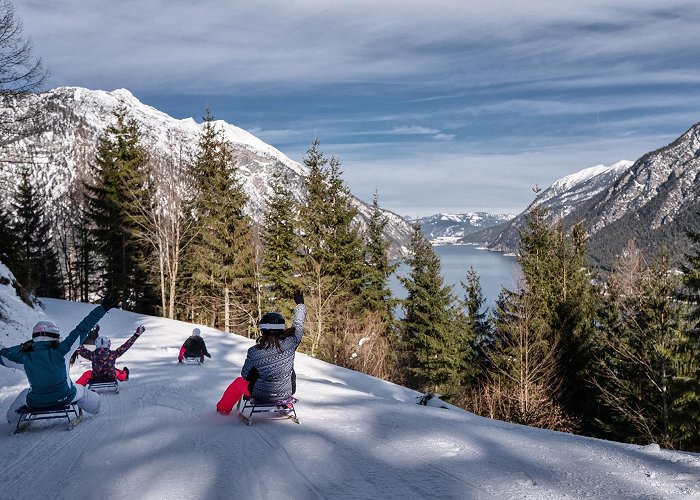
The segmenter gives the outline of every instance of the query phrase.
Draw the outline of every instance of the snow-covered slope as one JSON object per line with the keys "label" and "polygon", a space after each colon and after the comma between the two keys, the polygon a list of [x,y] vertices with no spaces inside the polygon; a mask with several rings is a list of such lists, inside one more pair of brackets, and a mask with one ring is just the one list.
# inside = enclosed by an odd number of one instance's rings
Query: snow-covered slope
{"label": "snow-covered slope", "polygon": [[[0,261],[0,346],[7,347],[21,343],[31,338],[31,332],[34,325],[39,321],[46,320],[46,316],[40,308],[31,306],[24,302],[18,294],[17,283],[14,276],[7,266]],[[16,370],[4,370],[0,374],[0,387],[22,383],[27,380],[23,373]]]}
{"label": "snow-covered slope", "polygon": [[[87,176],[90,164],[94,163],[98,139],[114,120],[113,111],[121,105],[139,125],[143,143],[153,160],[157,161],[194,151],[199,137],[201,126],[191,119],[178,120],[150,106],[143,104],[126,89],[120,89],[110,92],[74,87],[61,87],[49,91],[19,98],[12,109],[3,112],[15,114],[5,119],[12,120],[14,116],[30,115],[33,119],[17,123],[26,127],[26,131],[6,142],[0,141],[0,162],[8,167],[0,170],[0,192],[12,192],[19,168],[30,167],[34,184],[56,203],[61,203],[61,197],[75,187],[79,181]],[[216,120],[215,124],[232,145],[239,170],[238,174],[249,200],[247,210],[254,220],[261,222],[266,198],[272,194],[271,181],[275,171],[286,172],[290,188],[298,200],[302,195],[302,181],[307,172],[306,167],[294,161],[275,148],[237,126]],[[399,215],[385,211],[388,222],[385,234],[392,244],[392,256],[404,255],[410,236],[410,227]],[[359,211],[358,224],[365,224],[370,218],[371,206],[353,197],[352,202]]]}
{"label": "snow-covered slope", "polygon": [[[118,395],[102,395],[101,414],[87,417],[74,431],[66,431],[65,424],[35,423],[23,434],[12,436],[10,424],[0,424],[0,499],[58,498],[161,499],[286,498],[477,498],[481,499],[676,498],[700,498],[700,455],[662,450],[653,444],[638,447],[509,424],[479,417],[456,408],[416,405],[416,392],[298,354],[295,365],[298,378],[297,411],[302,424],[260,418],[249,428],[235,417],[216,414],[214,405],[230,381],[238,375],[251,340],[202,327],[212,359],[200,367],[176,364],[178,348],[194,326],[186,323],[113,310],[101,322],[103,332],[122,342],[141,323],[148,330],[119,361],[130,368],[131,376]],[[91,310],[92,305],[45,299],[46,314],[66,332]],[[25,383],[0,387],[0,412],[4,412]],[[73,366],[72,377],[77,377],[87,366]],[[0,366],[2,381],[11,372]]]}

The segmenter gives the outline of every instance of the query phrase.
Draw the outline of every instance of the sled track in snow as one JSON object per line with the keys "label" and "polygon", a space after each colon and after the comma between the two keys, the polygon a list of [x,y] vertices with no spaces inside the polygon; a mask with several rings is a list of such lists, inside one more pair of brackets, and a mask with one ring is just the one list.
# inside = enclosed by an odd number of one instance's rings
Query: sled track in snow
{"label": "sled track in snow", "polygon": [[[2,477],[14,477],[11,481],[5,485],[0,498],[11,498],[15,496],[8,493],[20,480],[24,480],[28,475],[35,474],[37,470],[42,470],[40,466],[57,459],[57,457],[64,456],[62,451],[76,440],[83,436],[90,426],[85,421],[71,431],[67,431],[62,421],[61,424],[52,423],[40,428],[30,426],[24,433],[15,436],[19,439],[31,436],[32,430],[47,434],[31,446],[27,452],[17,461],[3,471]],[[34,484],[43,489],[42,481],[33,481],[26,481],[26,484]],[[62,442],[57,444],[57,436],[66,436]],[[52,471],[53,467],[44,467],[45,472]],[[73,462],[70,467],[71,470],[77,462]],[[48,440],[50,445],[44,445]],[[51,429],[50,426],[57,426]]]}
{"label": "sled track in snow", "polygon": [[260,439],[263,442],[273,451],[278,455],[285,459],[290,466],[302,477],[309,488],[317,494],[319,498],[328,499],[318,488],[297,466],[293,458],[284,447],[278,444],[274,444],[266,437],[264,432],[251,426],[247,428],[253,431]]}

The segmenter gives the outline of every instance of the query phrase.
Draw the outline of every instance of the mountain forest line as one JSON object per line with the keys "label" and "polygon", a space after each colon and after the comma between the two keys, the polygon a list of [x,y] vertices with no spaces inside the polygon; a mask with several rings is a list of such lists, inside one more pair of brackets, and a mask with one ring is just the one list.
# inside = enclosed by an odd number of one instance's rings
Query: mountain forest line
{"label": "mountain forest line", "polygon": [[[275,177],[262,224],[255,224],[244,211],[247,199],[237,176],[237,166],[229,145],[207,111],[195,151],[177,150],[166,159],[154,160],[140,140],[141,132],[125,108],[118,108],[100,140],[89,178],[73,184],[61,207],[46,202],[32,182],[29,168],[23,168],[10,204],[0,209],[0,259],[11,268],[30,301],[39,296],[85,301],[107,290],[122,297],[124,309],[209,325],[231,333],[253,336],[262,313],[275,309],[290,318],[293,305],[288,298],[297,287],[306,294],[308,333],[300,349],[312,356],[444,398],[480,415],[541,427],[642,444],[653,442],[672,448],[700,451],[700,307],[700,236],[693,234],[682,273],[674,273],[666,251],[644,256],[632,239],[613,267],[604,274],[588,265],[585,231],[578,225],[567,227],[550,222],[545,209],[533,203],[521,231],[518,258],[523,277],[513,291],[503,288],[494,311],[486,310],[477,271],[468,269],[459,294],[442,280],[439,258],[416,224],[411,237],[407,276],[400,279],[408,294],[401,302],[393,296],[388,281],[394,270],[383,233],[386,221],[375,194],[372,216],[364,227],[357,224],[338,158],[325,158],[316,139],[306,154],[303,200],[294,198],[282,173]],[[403,319],[395,319],[395,307],[403,308]]]}

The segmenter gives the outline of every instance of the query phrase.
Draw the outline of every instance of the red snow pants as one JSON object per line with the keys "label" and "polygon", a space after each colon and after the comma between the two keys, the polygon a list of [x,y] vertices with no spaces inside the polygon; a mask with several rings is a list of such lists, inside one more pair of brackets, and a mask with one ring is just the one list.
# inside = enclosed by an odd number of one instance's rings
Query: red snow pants
{"label": "red snow pants", "polygon": [[[92,370],[88,370],[84,372],[78,380],[76,380],[76,384],[82,385],[84,386],[88,383],[90,379],[92,374]],[[115,378],[119,381],[124,381],[128,378],[126,372],[115,368]]]}
{"label": "red snow pants", "polygon": [[219,402],[217,403],[216,407],[219,412],[226,415],[232,411],[234,405],[241,399],[242,395],[250,396],[248,389],[248,381],[242,377],[238,377],[228,386]]}

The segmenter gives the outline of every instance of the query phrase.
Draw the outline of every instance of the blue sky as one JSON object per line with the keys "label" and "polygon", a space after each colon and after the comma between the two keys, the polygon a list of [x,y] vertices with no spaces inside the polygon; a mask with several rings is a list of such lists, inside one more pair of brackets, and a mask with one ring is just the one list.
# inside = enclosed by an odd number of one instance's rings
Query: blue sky
{"label": "blue sky", "polygon": [[369,202],[376,189],[383,207],[408,216],[481,210],[496,212],[521,211],[532,200],[532,185],[547,186],[558,178],[596,164],[632,159],[668,143],[700,120],[700,4],[695,0],[542,0],[440,1],[356,0],[352,2],[306,1],[54,0],[15,0],[16,9],[35,48],[52,73],[48,86],[76,85],[105,90],[127,88],[142,101],[177,117],[200,117],[208,105],[216,117],[248,130],[300,162],[314,137],[319,137],[323,152],[340,157],[348,184],[355,195]]}

